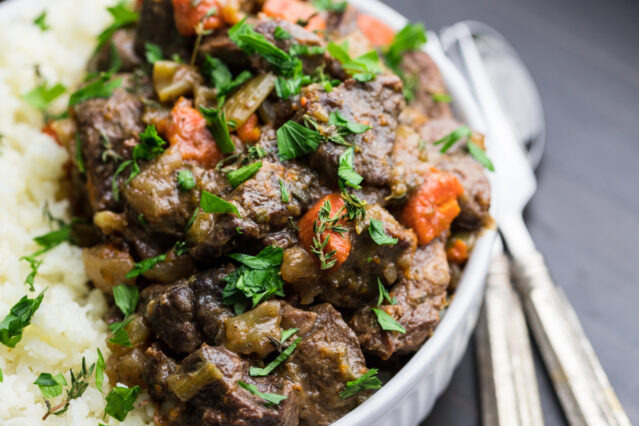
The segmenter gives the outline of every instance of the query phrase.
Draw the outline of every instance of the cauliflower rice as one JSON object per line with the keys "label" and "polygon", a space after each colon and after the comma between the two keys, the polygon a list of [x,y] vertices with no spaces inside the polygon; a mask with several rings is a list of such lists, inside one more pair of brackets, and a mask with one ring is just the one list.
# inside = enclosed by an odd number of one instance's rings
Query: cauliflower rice
{"label": "cauliflower rice", "polygon": [[[95,36],[112,21],[105,8],[115,2],[111,0],[51,0],[47,2],[20,0],[0,5],[0,144],[0,321],[27,292],[32,299],[46,288],[44,299],[15,349],[0,344],[0,365],[4,378],[0,386],[0,425],[97,425],[102,419],[109,384],[105,374],[104,394],[99,392],[91,379],[89,387],[81,398],[73,400],[68,411],[60,416],[51,416],[43,423],[41,419],[47,409],[38,386],[33,383],[41,372],[63,373],[69,381],[69,369],[79,370],[83,356],[89,365],[97,360],[97,347],[108,357],[105,341],[107,328],[101,318],[107,308],[106,300],[100,291],[87,287],[80,249],[65,242],[42,256],[43,262],[35,279],[36,292],[28,292],[28,286],[23,283],[30,270],[29,264],[19,258],[38,250],[33,237],[47,233],[51,228],[43,212],[45,202],[54,216],[69,220],[68,203],[61,194],[60,185],[64,165],[68,160],[67,153],[48,136],[42,133],[43,114],[22,100],[20,96],[39,84],[35,70],[37,64],[44,79],[50,84],[61,83],[68,88],[67,93],[52,104],[50,110],[56,112],[64,110],[69,95],[82,79],[86,63],[95,45]],[[131,412],[123,424],[148,424],[152,414],[151,404]],[[32,22],[45,9],[50,30],[42,31]],[[119,423],[110,418],[104,421],[112,425]],[[140,395],[137,405],[147,397]]]}

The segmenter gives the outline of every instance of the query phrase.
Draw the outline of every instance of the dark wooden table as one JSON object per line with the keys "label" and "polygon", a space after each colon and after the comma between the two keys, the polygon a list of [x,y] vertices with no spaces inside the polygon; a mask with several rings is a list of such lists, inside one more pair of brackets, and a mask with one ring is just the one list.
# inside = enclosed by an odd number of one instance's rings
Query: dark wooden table
{"label": "dark wooden table", "polygon": [[[429,29],[437,31],[445,25],[464,19],[476,19],[493,26],[510,40],[529,67],[539,87],[546,111],[548,148],[538,173],[539,189],[527,210],[527,220],[538,247],[545,255],[555,279],[566,291],[632,423],[639,424],[639,288],[637,269],[639,265],[639,64],[639,3],[635,0],[479,0],[393,0],[388,3],[406,16],[425,22]],[[423,425],[472,425],[481,423],[477,372],[474,347],[472,342],[448,387]],[[537,353],[537,372],[546,424],[563,425],[566,421]]]}

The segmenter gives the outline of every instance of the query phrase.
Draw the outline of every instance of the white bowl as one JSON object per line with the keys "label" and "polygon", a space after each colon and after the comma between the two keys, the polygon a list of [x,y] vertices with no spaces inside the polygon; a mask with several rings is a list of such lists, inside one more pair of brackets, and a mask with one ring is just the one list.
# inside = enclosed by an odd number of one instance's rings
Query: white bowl
{"label": "white bowl", "polygon": [[[398,373],[364,403],[336,422],[333,426],[410,426],[418,424],[431,410],[437,398],[447,386],[466,348],[471,334],[475,326],[483,297],[484,280],[491,257],[491,250],[496,234],[495,230],[486,230],[478,240],[464,271],[452,302],[433,334]],[[462,76],[444,54],[436,35],[429,33],[425,49],[439,66],[448,89],[452,96],[456,116],[474,129],[483,131],[485,127],[481,114]],[[349,0],[352,4],[360,10],[376,17],[398,31],[408,22],[406,18],[377,0]]]}

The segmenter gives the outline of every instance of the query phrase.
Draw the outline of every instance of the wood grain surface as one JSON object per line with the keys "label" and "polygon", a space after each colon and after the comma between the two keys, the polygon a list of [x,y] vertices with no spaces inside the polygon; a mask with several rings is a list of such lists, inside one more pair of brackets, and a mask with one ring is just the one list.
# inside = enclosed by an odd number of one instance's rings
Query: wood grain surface
{"label": "wood grain surface", "polygon": [[[539,189],[529,206],[526,218],[538,248],[545,256],[556,282],[562,286],[576,310],[609,378],[633,424],[639,424],[639,274],[639,36],[639,2],[631,0],[452,0],[394,0],[388,3],[404,15],[424,22],[433,32],[459,20],[474,19],[488,23],[508,38],[528,65],[539,87],[546,112],[548,145],[543,162],[538,171]],[[472,342],[449,387],[423,425],[480,425],[479,393],[474,350]],[[566,422],[537,353],[536,364],[546,425],[562,425]]]}

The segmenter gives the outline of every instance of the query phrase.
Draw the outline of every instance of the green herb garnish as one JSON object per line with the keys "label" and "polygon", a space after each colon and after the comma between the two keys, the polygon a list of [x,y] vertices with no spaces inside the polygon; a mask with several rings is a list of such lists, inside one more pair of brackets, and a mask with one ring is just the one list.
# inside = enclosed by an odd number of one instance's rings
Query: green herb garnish
{"label": "green herb garnish", "polygon": [[289,203],[290,199],[289,192],[284,181],[280,178],[278,178],[280,187],[281,195],[281,201],[284,203]]}
{"label": "green herb garnish", "polygon": [[240,380],[238,383],[240,386],[248,391],[252,394],[261,398],[265,401],[264,405],[268,407],[270,406],[277,405],[287,398],[286,396],[276,394],[272,393],[266,393],[260,392],[256,386],[251,384],[248,384]]}
{"label": "green herb garnish", "polygon": [[289,120],[276,131],[279,155],[280,159],[284,161],[292,159],[302,155],[308,154],[316,151],[322,141],[322,137],[319,132],[309,129],[299,123]]}
{"label": "green herb garnish", "polygon": [[[138,288],[134,285],[126,285],[122,284],[113,288],[113,294],[115,303],[124,315],[127,316],[135,312],[136,307],[139,299],[139,293]],[[136,269],[139,264],[136,264],[132,271]],[[147,259],[148,260],[156,260],[157,258]]]}
{"label": "green herb garnish", "polygon": [[375,50],[369,52],[356,58],[351,58],[345,47],[332,42],[330,42],[327,48],[328,52],[342,64],[342,68],[352,77],[356,80],[362,82],[373,80],[377,74],[381,73],[382,69],[379,62],[379,56]]}
{"label": "green herb garnish", "polygon": [[99,34],[97,38],[98,42],[95,51],[98,51],[111,37],[118,29],[136,23],[139,18],[139,14],[136,12],[129,9],[126,1],[122,1],[114,6],[106,8],[113,18],[113,23]]}
{"label": "green herb garnish", "polygon": [[229,182],[233,188],[237,188],[241,184],[255,175],[259,170],[262,166],[262,162],[259,161],[240,168],[236,170],[230,172],[226,175]]}
{"label": "green herb garnish", "polygon": [[345,1],[337,2],[333,2],[333,0],[313,0],[312,3],[315,8],[319,11],[328,11],[332,12],[341,13],[345,11],[347,6],[347,2]]}
{"label": "green herb garnish", "polygon": [[221,152],[225,154],[231,154],[236,150],[233,142],[231,139],[224,111],[218,109],[202,107],[201,105],[200,111],[206,120],[208,126],[207,126]]}
{"label": "green herb garnish", "polygon": [[384,55],[386,62],[391,69],[396,70],[401,64],[404,55],[408,52],[418,50],[427,42],[427,39],[424,25],[421,23],[408,23],[397,33],[395,35],[391,43],[384,50]]}
{"label": "green herb garnish", "polygon": [[173,250],[174,252],[177,256],[181,256],[185,255],[189,252],[189,248],[187,242],[185,241],[179,241],[177,242],[176,242]]}
{"label": "green herb garnish", "polygon": [[285,349],[271,362],[267,366],[263,368],[251,367],[249,371],[250,376],[257,377],[266,376],[271,373],[274,369],[287,359],[295,350],[303,338],[299,337]]}
{"label": "green herb garnish", "polygon": [[405,334],[406,332],[405,328],[391,316],[383,310],[376,308],[370,308],[375,314],[377,318],[379,324],[383,330],[390,331],[396,331]]}
{"label": "green herb garnish", "polygon": [[49,29],[50,29],[50,27],[46,21],[47,12],[45,11],[44,11],[36,17],[33,22],[41,31],[45,31]]}
{"label": "green herb garnish", "polygon": [[346,387],[341,391],[339,395],[341,399],[346,399],[351,397],[362,391],[367,390],[375,390],[381,388],[382,384],[380,380],[376,376],[378,372],[378,369],[374,368],[369,370],[361,376],[353,381],[348,381]]}
{"label": "green herb garnish", "polygon": [[452,96],[446,93],[434,93],[430,95],[435,102],[446,103],[450,103],[452,100]]}
{"label": "green herb garnish", "polygon": [[382,283],[379,277],[377,279],[379,296],[377,304],[378,308],[382,303],[385,299],[390,305],[395,305],[397,304],[397,300],[393,297],[394,298],[391,298],[389,293],[385,287]]}
{"label": "green herb garnish", "polygon": [[30,91],[22,95],[22,99],[33,107],[42,111],[46,110],[51,102],[52,102],[60,96],[66,91],[66,87],[59,83],[49,87],[45,81]]}
{"label": "green herb garnish", "polygon": [[234,78],[233,77],[231,72],[225,64],[219,59],[206,54],[202,68],[202,74],[207,77],[209,81],[213,84],[216,90],[216,95],[218,99],[218,105],[220,106],[224,104],[225,96],[230,93],[250,79],[252,77],[252,73],[248,70],[244,70]]}
{"label": "green herb garnish", "polygon": [[279,26],[276,26],[276,27],[274,31],[274,38],[277,40],[284,40],[289,39],[292,37],[290,33]]}
{"label": "green herb garnish", "polygon": [[467,142],[467,148],[472,157],[476,159],[480,164],[489,170],[494,172],[494,166],[492,162],[483,149],[469,139]]}
{"label": "green herb garnish", "polygon": [[330,234],[323,238],[324,232],[331,231],[336,233],[341,236],[347,231],[343,226],[338,223],[344,216],[344,207],[340,208],[332,217],[331,214],[332,207],[330,202],[327,198],[318,212],[318,217],[313,224],[313,228],[314,234],[311,248],[311,252],[315,254],[320,261],[320,268],[324,270],[332,268],[335,264],[337,260],[335,257],[336,249],[325,254],[324,249],[330,240]]}
{"label": "green herb garnish", "polygon": [[[160,254],[160,255],[140,261],[135,263],[134,266],[125,276],[128,280],[136,277],[145,273],[154,267],[158,264],[164,262],[166,259],[166,254]],[[131,288],[135,288],[135,286],[130,286]],[[129,287],[128,285],[123,287]]]}
{"label": "green herb garnish", "polygon": [[85,173],[86,171],[82,154],[82,143],[81,138],[79,132],[75,132],[75,162],[79,172],[81,173]]}
{"label": "green herb garnish", "polygon": [[460,126],[460,127],[435,142],[434,141],[434,145],[442,145],[440,149],[440,153],[446,153],[455,143],[463,138],[468,138],[473,134],[470,128],[466,126]]}
{"label": "green herb garnish", "polygon": [[163,52],[161,46],[149,42],[144,43],[145,51],[145,57],[148,62],[152,64],[163,59]]}
{"label": "green herb garnish", "polygon": [[41,392],[45,398],[53,398],[60,395],[62,392],[62,387],[67,385],[67,381],[62,374],[58,374],[54,376],[49,373],[40,373],[39,377],[38,377],[34,383],[39,387]]}
{"label": "green herb garnish", "polygon": [[364,178],[356,172],[353,165],[354,159],[354,148],[350,146],[339,158],[339,164],[337,173],[343,184],[355,189],[361,189],[360,184]]}
{"label": "green herb garnish", "polygon": [[203,191],[201,196],[200,207],[205,213],[230,213],[234,214],[238,217],[241,217],[237,208],[234,204],[228,202],[217,196],[206,191]]}
{"label": "green herb garnish", "polygon": [[111,74],[106,73],[100,75],[98,78],[70,95],[68,107],[70,107],[88,100],[98,98],[107,98],[112,96],[114,90],[121,86],[123,79],[119,78],[111,80]]}
{"label": "green herb garnish", "polygon": [[[80,398],[89,386],[88,379],[92,374],[96,364],[93,364],[87,369],[85,357],[82,357],[82,366],[80,372],[74,374],[73,370],[69,370],[71,382],[70,388],[66,390],[66,396],[59,404],[52,406],[49,400],[45,398],[45,403],[47,407],[47,411],[42,419],[44,421],[50,415],[60,415],[64,413],[68,410],[71,401],[75,399]],[[45,383],[50,383],[54,382],[61,386],[63,382],[65,387],[67,384],[66,380],[59,374],[47,381],[48,376],[42,381]],[[53,396],[61,395],[61,387],[59,393],[57,388],[54,389],[55,385],[44,385],[46,386],[50,386],[49,391],[57,394]],[[42,377],[42,373],[39,378]]]}
{"label": "green herb garnish", "polygon": [[188,191],[194,188],[196,183],[194,177],[192,173],[189,169],[183,169],[178,172],[177,177],[177,181],[179,189],[183,191]]}
{"label": "green herb garnish", "polygon": [[106,398],[105,415],[109,415],[120,421],[124,421],[129,412],[133,410],[134,406],[133,406],[138,396],[142,391],[140,387],[136,385],[132,388],[117,386],[110,391]]}
{"label": "green herb garnish", "polygon": [[369,233],[374,242],[379,245],[392,245],[397,243],[399,239],[391,237],[387,234],[381,221],[375,219],[371,219],[369,227]]}
{"label": "green herb garnish", "polygon": [[289,338],[299,331],[299,329],[295,328],[290,328],[292,329],[283,330],[281,333],[280,343],[283,343]]}
{"label": "green herb garnish", "polygon": [[104,379],[104,372],[106,368],[106,364],[102,354],[99,348],[97,348],[97,352],[98,356],[95,369],[96,373],[95,378],[95,383],[98,390],[102,393],[102,386]]}

